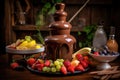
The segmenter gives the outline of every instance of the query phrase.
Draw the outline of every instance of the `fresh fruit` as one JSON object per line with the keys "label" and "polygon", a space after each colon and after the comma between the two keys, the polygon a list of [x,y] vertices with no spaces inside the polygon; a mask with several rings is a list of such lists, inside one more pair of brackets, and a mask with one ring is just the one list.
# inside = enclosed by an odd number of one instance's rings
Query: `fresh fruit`
{"label": "fresh fruit", "polygon": [[44,60],[42,59],[37,59],[35,63],[38,64],[44,63]]}
{"label": "fresh fruit", "polygon": [[76,59],[80,61],[84,59],[83,58],[82,54],[76,54]]}
{"label": "fresh fruit", "polygon": [[47,67],[46,66],[42,68],[43,73],[44,72],[47,72]]}
{"label": "fresh fruit", "polygon": [[27,59],[27,63],[30,67],[31,66],[35,63],[36,60],[34,58],[31,58]]}
{"label": "fresh fruit", "polygon": [[44,66],[44,64],[42,63],[40,64],[36,64],[36,68],[40,71],[42,71],[42,70]]}
{"label": "fresh fruit", "polygon": [[57,65],[56,68],[57,71],[60,71],[61,67],[61,65]]}
{"label": "fresh fruit", "polygon": [[34,40],[32,40],[28,42],[26,46],[26,47],[31,48],[32,48],[36,45],[36,41]]}
{"label": "fresh fruit", "polygon": [[50,60],[45,60],[45,61],[44,65],[48,67],[49,67],[51,63]]}
{"label": "fresh fruit", "polygon": [[91,48],[89,47],[85,47],[83,48],[82,48],[76,52],[72,55],[72,58],[76,58],[76,56],[74,55],[78,54],[87,55],[89,55],[87,54],[91,52]]}
{"label": "fresh fruit", "polygon": [[80,60],[81,65],[85,68],[89,67],[88,66],[88,65],[83,59],[81,62]]}
{"label": "fresh fruit", "polygon": [[40,49],[42,47],[40,45],[36,44],[35,49]]}
{"label": "fresh fruit", "polygon": [[29,42],[33,39],[32,38],[31,36],[27,36],[26,34],[25,39],[25,40]]}
{"label": "fresh fruit", "polygon": [[99,52],[97,51],[96,50],[93,54],[97,56],[99,56]]}
{"label": "fresh fruit", "polygon": [[72,60],[71,63],[71,65],[76,66],[81,62],[79,61],[76,59],[77,60]]}
{"label": "fresh fruit", "polygon": [[76,66],[75,69],[75,70],[80,71],[84,71],[85,70],[83,66],[80,64]]}
{"label": "fresh fruit", "polygon": [[55,67],[52,67],[51,70],[51,72],[56,72],[57,71]]}
{"label": "fresh fruit", "polygon": [[65,66],[62,66],[60,70],[65,76],[67,74],[67,70]]}
{"label": "fresh fruit", "polygon": [[75,66],[71,65],[69,66],[68,66],[67,70],[72,73],[74,73],[75,69]]}
{"label": "fresh fruit", "polygon": [[65,67],[69,67],[71,64],[72,63],[68,60],[65,60],[63,63]]}
{"label": "fresh fruit", "polygon": [[19,67],[19,64],[16,62],[11,63],[10,65],[12,69],[17,69],[15,68]]}
{"label": "fresh fruit", "polygon": [[57,60],[55,61],[54,62],[55,67],[56,66],[59,65],[60,62]]}

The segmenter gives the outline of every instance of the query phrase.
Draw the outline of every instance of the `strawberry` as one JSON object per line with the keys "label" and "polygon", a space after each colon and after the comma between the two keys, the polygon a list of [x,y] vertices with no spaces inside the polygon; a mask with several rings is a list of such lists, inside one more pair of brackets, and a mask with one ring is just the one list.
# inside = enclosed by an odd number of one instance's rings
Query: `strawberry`
{"label": "strawberry", "polygon": [[97,51],[96,50],[93,54],[97,56],[99,56],[99,52]]}
{"label": "strawberry", "polygon": [[85,70],[83,66],[80,64],[74,68],[76,69],[74,70],[83,71]]}
{"label": "strawberry", "polygon": [[15,68],[19,67],[19,64],[16,62],[11,63],[10,65],[12,69],[17,69]]}
{"label": "strawberry", "polygon": [[75,69],[75,66],[71,65],[69,66],[68,66],[67,70],[72,73],[74,73]]}
{"label": "strawberry", "polygon": [[90,60],[83,59],[85,60],[82,60],[88,64],[90,64]]}
{"label": "strawberry", "polygon": [[67,74],[67,70],[65,66],[62,66],[60,69],[60,70],[65,76]]}
{"label": "strawberry", "polygon": [[89,60],[89,57],[87,56],[82,57],[86,60]]}
{"label": "strawberry", "polygon": [[63,63],[65,67],[69,67],[71,64],[72,63],[68,60],[65,60]]}
{"label": "strawberry", "polygon": [[42,70],[44,66],[44,64],[42,63],[40,64],[36,64],[37,69],[40,71],[42,71]]}
{"label": "strawberry", "polygon": [[49,67],[51,63],[51,61],[50,60],[46,60],[44,64],[46,67]]}
{"label": "strawberry", "polygon": [[35,62],[36,60],[34,58],[30,58],[27,60],[27,64],[30,66],[32,66]]}
{"label": "strawberry", "polygon": [[35,70],[36,69],[37,69],[35,62],[31,67],[31,68]]}
{"label": "strawberry", "polygon": [[89,67],[88,66],[88,65],[83,59],[81,62],[80,60],[81,65],[85,68]]}
{"label": "strawberry", "polygon": [[82,54],[76,54],[76,56],[77,60],[81,61],[83,58]]}

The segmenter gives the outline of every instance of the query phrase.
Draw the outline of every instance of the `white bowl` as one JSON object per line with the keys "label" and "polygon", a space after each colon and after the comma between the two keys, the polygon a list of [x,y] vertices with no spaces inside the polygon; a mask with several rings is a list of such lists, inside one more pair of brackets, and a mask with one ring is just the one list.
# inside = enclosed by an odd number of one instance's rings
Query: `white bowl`
{"label": "white bowl", "polygon": [[120,54],[112,55],[103,55],[105,56],[101,55],[98,55],[98,56],[94,54],[90,53],[89,55],[96,60],[100,62],[110,62],[116,59],[119,55]]}
{"label": "white bowl", "polygon": [[114,61],[119,55],[120,54],[112,55],[97,55],[90,53],[89,54],[90,56],[97,61],[100,62],[97,66],[98,71],[99,70],[102,70],[110,68],[111,66],[108,62]]}

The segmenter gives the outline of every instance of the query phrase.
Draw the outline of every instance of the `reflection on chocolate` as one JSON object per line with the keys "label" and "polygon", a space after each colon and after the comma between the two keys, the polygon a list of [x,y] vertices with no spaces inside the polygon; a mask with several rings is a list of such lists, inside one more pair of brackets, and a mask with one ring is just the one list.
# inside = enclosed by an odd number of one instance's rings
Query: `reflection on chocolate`
{"label": "reflection on chocolate", "polygon": [[46,37],[45,40],[45,44],[46,52],[47,56],[45,56],[49,59],[55,60],[58,59],[62,58],[63,59],[67,59],[71,60],[72,58],[72,54],[75,46],[76,40],[71,34],[70,36],[70,29],[72,28],[71,23],[70,25],[67,21],[66,23],[66,18],[67,14],[64,10],[65,4],[61,3],[57,3],[56,6],[57,11],[55,12],[54,17],[55,22],[51,23],[51,25],[49,26],[51,34],[51,35]]}

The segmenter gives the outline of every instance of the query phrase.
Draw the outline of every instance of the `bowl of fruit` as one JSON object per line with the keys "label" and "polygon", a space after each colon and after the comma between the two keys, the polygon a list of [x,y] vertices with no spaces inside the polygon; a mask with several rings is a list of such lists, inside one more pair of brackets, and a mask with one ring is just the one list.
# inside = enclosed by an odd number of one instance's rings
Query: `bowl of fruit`
{"label": "bowl of fruit", "polygon": [[43,45],[41,44],[39,44],[35,41],[37,40],[35,40],[30,36],[25,36],[25,38],[23,39],[17,39],[15,43],[9,44],[11,45],[6,46],[6,52],[10,53],[23,54],[30,54],[34,53],[43,52],[45,49]]}
{"label": "bowl of fruit", "polygon": [[114,61],[119,55],[119,53],[117,52],[112,52],[110,51],[106,48],[103,49],[99,51],[93,50],[93,48],[89,54],[92,58],[98,62],[99,62],[101,63],[97,65],[97,69],[100,70],[107,69],[111,67],[112,66],[108,63]]}

